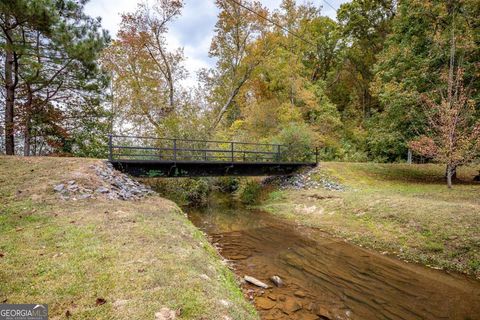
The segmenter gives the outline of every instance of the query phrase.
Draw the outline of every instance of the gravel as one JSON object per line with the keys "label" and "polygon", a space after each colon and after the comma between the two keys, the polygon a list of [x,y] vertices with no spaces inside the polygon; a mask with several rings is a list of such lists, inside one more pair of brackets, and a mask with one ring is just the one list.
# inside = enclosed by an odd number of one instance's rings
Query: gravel
{"label": "gravel", "polygon": [[154,193],[150,188],[132,179],[126,175],[114,169],[110,163],[107,162],[96,165],[89,166],[89,168],[97,179],[94,179],[94,187],[90,183],[88,186],[84,185],[79,181],[73,180],[55,185],[52,189],[57,193],[59,193],[61,198],[65,200],[74,200],[96,198],[106,198],[112,200],[116,199],[121,200],[137,200]]}
{"label": "gravel", "polygon": [[306,169],[301,172],[292,175],[284,176],[279,176],[269,177],[264,180],[264,184],[277,184],[279,188],[284,190],[287,189],[301,190],[304,189],[317,189],[321,188],[326,189],[332,191],[344,191],[346,187],[334,181],[330,178],[321,173],[320,167],[318,165],[317,167],[311,168]]}

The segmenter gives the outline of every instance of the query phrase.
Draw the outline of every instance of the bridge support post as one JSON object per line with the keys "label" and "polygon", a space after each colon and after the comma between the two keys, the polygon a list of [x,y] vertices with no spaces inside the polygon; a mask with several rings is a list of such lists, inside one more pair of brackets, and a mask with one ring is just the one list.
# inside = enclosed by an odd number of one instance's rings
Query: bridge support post
{"label": "bridge support post", "polygon": [[231,142],[231,161],[233,164],[234,160],[234,142]]}
{"label": "bridge support post", "polygon": [[280,145],[277,145],[277,149],[276,158],[277,162],[280,162]]}

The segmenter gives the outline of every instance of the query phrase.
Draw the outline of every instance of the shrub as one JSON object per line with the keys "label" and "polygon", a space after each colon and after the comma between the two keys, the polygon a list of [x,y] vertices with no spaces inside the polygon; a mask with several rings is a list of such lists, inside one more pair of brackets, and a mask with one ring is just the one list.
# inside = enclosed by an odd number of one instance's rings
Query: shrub
{"label": "shrub", "polygon": [[314,142],[314,133],[304,124],[291,123],[282,130],[275,138],[273,143],[284,145],[281,152],[281,160],[286,162],[297,161],[314,161],[315,157]]}
{"label": "shrub", "polygon": [[261,190],[261,186],[260,183],[254,180],[249,180],[244,184],[242,185],[239,191],[239,197],[241,202],[247,204],[255,204],[259,199]]}
{"label": "shrub", "polygon": [[208,179],[202,178],[152,178],[150,179],[145,179],[145,183],[149,185],[157,192],[164,197],[182,205],[191,204],[202,204],[206,202],[211,189]]}
{"label": "shrub", "polygon": [[185,187],[186,191],[186,197],[189,203],[194,204],[201,204],[206,202],[210,191],[210,185],[207,179],[186,179],[188,182]]}
{"label": "shrub", "polygon": [[239,182],[238,178],[232,177],[221,177],[216,179],[214,183],[215,187],[217,187],[219,191],[224,192],[231,193],[237,191],[239,187]]}

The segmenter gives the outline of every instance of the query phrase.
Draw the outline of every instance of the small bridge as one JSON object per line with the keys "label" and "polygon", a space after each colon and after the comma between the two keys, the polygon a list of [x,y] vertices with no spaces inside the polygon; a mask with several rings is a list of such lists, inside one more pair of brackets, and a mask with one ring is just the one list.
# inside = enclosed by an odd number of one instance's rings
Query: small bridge
{"label": "small bridge", "polygon": [[305,166],[315,166],[318,161],[318,152],[317,148],[302,153],[301,157],[295,155],[294,148],[279,144],[270,144],[207,140],[177,139],[131,136],[109,135],[109,160],[116,169],[140,177],[188,177],[211,176],[242,176],[281,175],[290,174]]}

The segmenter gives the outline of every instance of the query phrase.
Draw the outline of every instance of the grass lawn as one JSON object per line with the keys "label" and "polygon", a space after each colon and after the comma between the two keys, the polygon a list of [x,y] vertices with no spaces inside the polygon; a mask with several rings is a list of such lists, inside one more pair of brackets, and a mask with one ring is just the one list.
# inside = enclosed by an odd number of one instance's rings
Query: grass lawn
{"label": "grass lawn", "polygon": [[[321,164],[312,176],[312,180],[326,177],[347,186],[347,191],[341,192],[321,189],[272,191],[261,206],[270,212],[292,219],[302,224],[318,228],[360,245],[375,249],[382,252],[398,256],[404,260],[417,262],[434,267],[470,273],[480,277],[480,183],[457,183],[450,191],[443,180],[444,167],[437,165],[377,164],[369,163],[327,163]],[[469,167],[459,169],[458,178],[464,181],[470,181],[480,168]]]}
{"label": "grass lawn", "polygon": [[40,158],[0,157],[0,303],[48,303],[50,319],[70,318],[75,319],[154,319],[155,313],[166,307],[176,311],[179,319],[258,319],[254,309],[244,298],[233,276],[203,235],[188,220],[183,213],[174,203],[157,196],[151,196],[139,201],[130,201],[93,199],[64,201],[52,190],[56,184],[73,179],[93,184],[96,177],[88,168],[99,160],[67,158]]}

